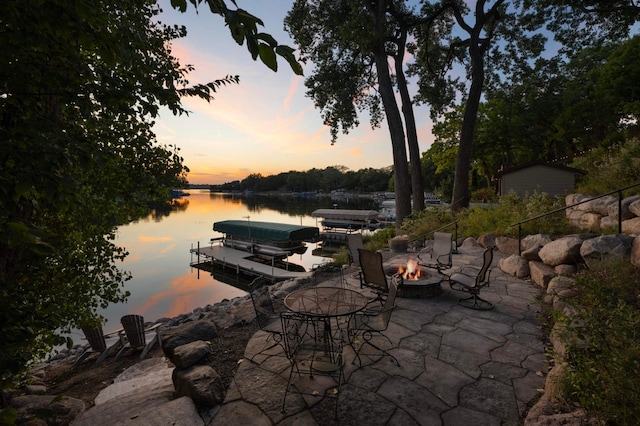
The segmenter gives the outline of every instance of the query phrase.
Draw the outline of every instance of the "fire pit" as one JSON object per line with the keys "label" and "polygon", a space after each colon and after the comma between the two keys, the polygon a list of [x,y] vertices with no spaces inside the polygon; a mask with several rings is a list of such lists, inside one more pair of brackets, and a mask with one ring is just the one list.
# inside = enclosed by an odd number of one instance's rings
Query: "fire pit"
{"label": "fire pit", "polygon": [[438,296],[443,292],[440,284],[442,280],[441,276],[435,272],[432,272],[424,268],[421,268],[415,260],[409,259],[406,265],[394,266],[386,269],[386,273],[390,275],[398,273],[403,276],[403,283],[398,289],[397,297],[410,298],[426,298]]}

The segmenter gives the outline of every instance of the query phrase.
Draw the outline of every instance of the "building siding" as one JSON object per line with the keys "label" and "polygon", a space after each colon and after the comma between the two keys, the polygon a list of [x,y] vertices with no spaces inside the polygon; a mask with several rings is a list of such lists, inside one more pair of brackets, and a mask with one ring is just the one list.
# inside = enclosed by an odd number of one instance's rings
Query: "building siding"
{"label": "building siding", "polygon": [[545,192],[553,196],[562,196],[574,190],[575,186],[575,175],[573,172],[542,165],[535,165],[508,173],[506,173],[502,176],[500,184],[500,195],[505,195],[511,192],[515,192],[520,196],[533,195],[534,191]]}

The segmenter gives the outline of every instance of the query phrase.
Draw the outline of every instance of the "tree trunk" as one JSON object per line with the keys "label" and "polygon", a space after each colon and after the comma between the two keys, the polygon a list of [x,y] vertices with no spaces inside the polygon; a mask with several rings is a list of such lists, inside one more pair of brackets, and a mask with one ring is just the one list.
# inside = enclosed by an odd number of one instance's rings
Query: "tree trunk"
{"label": "tree trunk", "polygon": [[421,156],[411,98],[408,90],[407,83],[403,70],[403,64],[402,59],[404,56],[407,33],[403,30],[398,42],[398,50],[394,58],[396,77],[402,102],[402,112],[404,116],[405,126],[407,134],[407,142],[409,150],[409,157],[411,169],[411,186],[413,197],[413,211],[418,212],[425,209],[424,190],[421,167]]}
{"label": "tree trunk", "polygon": [[401,115],[395,97],[391,80],[385,47],[384,33],[386,2],[382,0],[378,0],[376,12],[376,40],[374,48],[374,53],[380,93],[382,99],[391,139],[394,165],[394,169],[396,212],[396,228],[399,229],[405,217],[411,213],[411,201],[405,137]]}

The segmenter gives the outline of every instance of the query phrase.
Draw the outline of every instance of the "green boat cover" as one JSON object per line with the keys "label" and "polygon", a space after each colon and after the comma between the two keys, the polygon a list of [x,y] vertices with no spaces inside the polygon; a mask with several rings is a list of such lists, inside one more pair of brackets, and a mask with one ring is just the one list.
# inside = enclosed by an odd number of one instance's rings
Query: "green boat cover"
{"label": "green boat cover", "polygon": [[304,241],[317,239],[319,235],[319,231],[318,227],[303,226],[297,225],[279,223],[235,220],[228,220],[213,223],[213,230],[231,236],[261,240],[265,240],[278,242],[287,241]]}

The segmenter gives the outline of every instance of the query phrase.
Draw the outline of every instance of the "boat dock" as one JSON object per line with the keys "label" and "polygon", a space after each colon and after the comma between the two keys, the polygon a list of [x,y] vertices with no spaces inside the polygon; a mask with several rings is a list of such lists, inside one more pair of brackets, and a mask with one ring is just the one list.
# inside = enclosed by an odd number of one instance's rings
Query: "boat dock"
{"label": "boat dock", "polygon": [[[191,266],[207,269],[208,265],[210,269],[213,265],[217,265],[226,270],[234,271],[238,274],[244,274],[252,276],[263,276],[274,281],[278,281],[311,276],[313,272],[301,272],[293,270],[283,269],[276,266],[276,258],[270,258],[271,264],[264,264],[250,259],[256,256],[244,250],[238,250],[220,245],[212,245],[201,248],[198,243],[198,248],[193,248],[189,251],[196,256],[195,261],[192,256]],[[285,267],[290,264],[285,262]]]}

